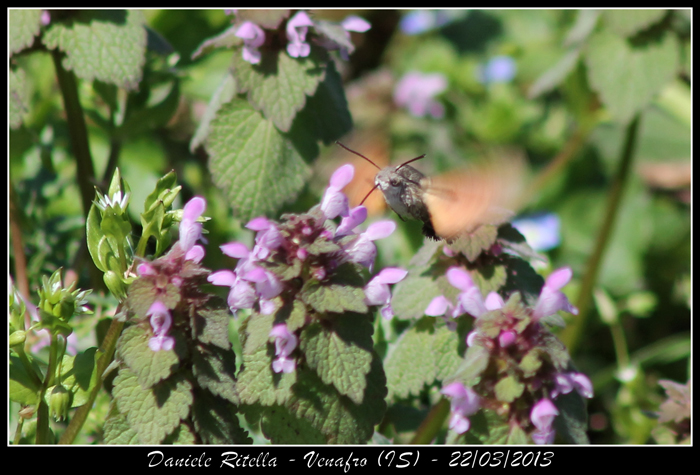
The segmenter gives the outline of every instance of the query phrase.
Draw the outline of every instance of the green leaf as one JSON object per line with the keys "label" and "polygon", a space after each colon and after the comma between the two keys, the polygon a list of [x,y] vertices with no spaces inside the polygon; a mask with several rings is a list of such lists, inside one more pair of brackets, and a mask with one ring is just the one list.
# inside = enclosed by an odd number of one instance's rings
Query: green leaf
{"label": "green leaf", "polygon": [[482,225],[473,232],[463,235],[448,244],[451,249],[456,252],[460,252],[465,255],[471,263],[483,252],[489,250],[496,241],[498,233],[498,228],[493,225]]}
{"label": "green leaf", "polygon": [[186,352],[185,344],[181,335],[171,332],[171,336],[175,337],[176,341],[175,347],[171,350],[154,351],[149,348],[148,341],[152,335],[140,326],[134,325],[124,330],[117,343],[117,355],[136,376],[140,385],[144,389],[148,389],[168,377],[177,370]]}
{"label": "green leaf", "polygon": [[139,383],[136,375],[127,368],[121,368],[114,381],[113,395],[116,399],[119,412],[126,414],[128,424],[138,435],[140,444],[158,444],[179,425],[181,420],[188,416],[193,401],[192,386],[181,374],[164,381],[150,389],[144,390]]}
{"label": "green leaf", "polygon": [[296,114],[305,107],[307,96],[312,96],[325,77],[328,56],[322,48],[312,46],[310,56],[303,58],[292,58],[283,50],[261,49],[262,56],[259,64],[254,65],[244,60],[241,54],[237,52],[233,57],[232,72],[237,82],[239,92],[247,92],[247,100],[256,110],[261,111],[264,117],[272,122],[280,131],[289,132]]}
{"label": "green leaf", "polygon": [[217,113],[222,106],[230,101],[236,95],[236,83],[235,79],[228,70],[224,75],[219,85],[212,95],[205,111],[199,121],[199,124],[190,142],[190,151],[194,153],[199,146],[205,143],[211,129],[211,123],[215,118]]}
{"label": "green leaf", "polygon": [[639,10],[625,9],[623,10],[604,10],[602,13],[603,20],[609,28],[620,35],[631,36],[659,21],[667,14],[668,10],[659,10],[649,9]]}
{"label": "green leaf", "polygon": [[587,434],[588,419],[585,401],[576,390],[569,393],[560,395],[554,401],[560,414],[554,419],[554,427],[558,436],[562,437],[566,443],[575,444],[590,444]]}
{"label": "green leaf", "polygon": [[[23,68],[18,67],[16,68],[10,68],[9,75],[9,108],[10,124],[12,129],[16,129],[20,127],[23,121],[24,116],[29,110],[29,103],[30,99],[27,88],[26,81],[26,74]],[[11,12],[16,11],[11,9]]]}
{"label": "green leaf", "polygon": [[496,398],[500,401],[511,403],[521,396],[525,387],[523,383],[519,381],[513,375],[508,375],[500,380],[494,387]]}
{"label": "green leaf", "polygon": [[44,44],[50,49],[59,49],[67,54],[62,64],[66,69],[74,71],[77,76],[88,81],[96,79],[134,91],[141,80],[146,48],[146,30],[143,25],[144,21],[143,14],[137,10],[103,10],[97,11],[83,10],[78,13],[78,19],[69,23],[52,23],[43,38]]}
{"label": "green leaf", "polygon": [[8,34],[10,50],[10,54],[16,53],[32,45],[34,39],[40,32],[42,26],[41,21],[42,10],[36,9],[11,9],[9,12],[9,30]]}
{"label": "green leaf", "polygon": [[95,356],[97,348],[93,347],[75,356],[64,355],[61,365],[61,383],[73,393],[72,407],[78,407],[88,402],[89,396],[96,384],[100,382],[96,371]]}
{"label": "green leaf", "polygon": [[346,313],[332,318],[332,326],[323,325],[319,322],[312,323],[303,329],[300,338],[300,350],[304,355],[306,363],[315,371],[324,383],[331,384],[342,394],[348,396],[355,404],[361,404],[366,385],[366,376],[369,372],[372,359],[372,335],[373,329],[366,315]]}
{"label": "green leaf", "polygon": [[[10,400],[17,402],[24,406],[37,404],[39,398],[40,386],[36,384],[37,380],[29,375],[22,364],[20,358],[16,356],[10,355],[9,374],[10,378],[9,383],[9,396]],[[32,365],[37,376],[41,374],[41,371],[33,360]]]}
{"label": "green leaf", "polygon": [[420,393],[424,386],[433,384],[436,380],[443,381],[457,370],[462,360],[458,353],[458,336],[443,326],[432,328],[428,319],[425,320],[407,330],[389,350],[386,360],[385,366],[391,397],[403,398]]}
{"label": "green leaf", "polygon": [[285,9],[273,10],[261,10],[246,9],[237,11],[236,18],[242,22],[246,21],[250,21],[265,29],[276,30],[283,20],[289,17],[290,11]]}
{"label": "green leaf", "polygon": [[228,335],[228,329],[230,318],[230,314],[227,307],[220,307],[208,307],[200,308],[194,313],[192,325],[193,337],[203,343],[214,345],[224,350],[228,350],[232,347]]}
{"label": "green leaf", "polygon": [[234,411],[235,407],[225,400],[207,393],[206,391],[196,390],[192,414],[195,430],[203,444],[251,444],[252,442],[245,430],[240,427],[240,423]]}
{"label": "green leaf", "polygon": [[489,351],[481,345],[475,344],[468,348],[463,361],[453,377],[446,382],[459,381],[465,385],[471,387],[476,383],[483,372],[488,367],[490,356]]}
{"label": "green leaf", "polygon": [[192,370],[198,384],[212,393],[226,400],[230,403],[239,404],[235,374],[236,372],[235,355],[232,350],[223,350],[216,346],[210,345],[197,345],[193,352],[193,363]]}
{"label": "green leaf", "polygon": [[[267,436],[271,438],[273,443],[318,443],[316,431],[321,432],[327,444],[364,444],[372,437],[374,426],[381,421],[385,411],[386,382],[382,368],[381,361],[375,354],[367,379],[368,383],[360,405],[355,404],[348,398],[339,394],[333,386],[326,385],[311,371],[298,370],[299,374],[298,384],[294,386],[293,395],[284,405],[291,417],[287,417],[282,422],[275,415],[280,409],[273,407],[265,411],[262,427]],[[279,426],[274,426],[277,421],[286,423],[284,430]],[[310,438],[306,440],[301,439],[300,434]],[[315,431],[311,431],[306,424],[310,424]]]}
{"label": "green leaf", "polygon": [[210,134],[207,141],[207,149],[211,155],[209,165],[216,184],[225,194],[231,203],[235,212],[244,221],[262,215],[272,215],[285,203],[292,201],[302,188],[310,173],[310,169],[299,154],[271,122],[265,119],[246,102],[235,98],[232,102],[222,107],[212,125]]}
{"label": "green leaf", "polygon": [[110,404],[109,414],[104,423],[104,440],[106,444],[125,445],[135,445],[139,444],[138,434],[129,426],[126,416],[120,413],[117,407],[116,401],[112,400]]}
{"label": "green leaf", "polygon": [[242,330],[243,361],[241,370],[238,376],[238,387],[241,403],[250,405],[257,404],[268,406],[284,403],[291,395],[291,387],[297,382],[297,372],[276,374],[271,367],[274,356],[274,346],[270,342],[269,334],[272,328],[274,315],[260,315],[253,313],[242,325]]}
{"label": "green leaf", "polygon": [[[600,95],[604,104],[614,118],[621,123],[626,123],[638,112],[647,106],[658,92],[672,80],[677,68],[679,57],[678,47],[672,35],[667,33],[657,41],[649,41],[642,45],[633,46],[623,38],[608,31],[601,31],[591,36],[585,55],[591,85]],[[621,80],[618,71],[626,71],[625,80]]]}
{"label": "green leaf", "polygon": [[148,311],[156,299],[160,301],[170,309],[176,308],[181,299],[180,290],[173,284],[169,282],[163,287],[158,287],[156,282],[153,279],[141,277],[133,281],[128,290],[127,304],[130,311],[134,313],[137,317],[145,318]]}
{"label": "green leaf", "polygon": [[307,98],[306,106],[298,113],[292,125],[289,136],[303,156],[309,159],[315,158],[319,154],[318,141],[328,146],[351,131],[353,125],[344,91],[341,77],[336,70],[333,62],[329,62],[325,79],[319,85],[314,95]]}
{"label": "green leaf", "polygon": [[361,287],[355,287],[345,284],[331,282],[327,283],[314,280],[308,280],[304,285],[298,295],[304,303],[310,306],[317,312],[323,314],[328,312],[341,313],[348,311],[360,313],[365,313],[368,309],[364,301],[365,296],[364,291]]}

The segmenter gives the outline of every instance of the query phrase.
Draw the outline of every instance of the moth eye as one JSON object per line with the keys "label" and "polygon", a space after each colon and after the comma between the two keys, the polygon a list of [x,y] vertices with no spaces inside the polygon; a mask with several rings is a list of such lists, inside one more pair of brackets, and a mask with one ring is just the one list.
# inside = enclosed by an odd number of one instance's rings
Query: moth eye
{"label": "moth eye", "polygon": [[393,187],[398,187],[400,184],[400,180],[395,178],[391,178],[390,181],[390,185]]}

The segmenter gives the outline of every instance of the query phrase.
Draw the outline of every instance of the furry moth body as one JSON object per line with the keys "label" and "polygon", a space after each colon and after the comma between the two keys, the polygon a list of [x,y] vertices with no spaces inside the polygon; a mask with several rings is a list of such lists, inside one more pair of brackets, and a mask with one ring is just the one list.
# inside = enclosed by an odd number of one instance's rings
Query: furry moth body
{"label": "furry moth body", "polygon": [[433,177],[428,177],[408,164],[425,156],[421,155],[398,166],[379,167],[366,157],[338,143],[342,147],[372,163],[379,171],[375,178],[375,185],[367,196],[376,188],[380,189],[389,207],[402,219],[416,219],[423,223],[422,233],[429,238],[452,240],[464,233],[472,232],[482,224],[502,224],[514,216],[512,211],[521,192],[523,171],[522,162],[518,160],[497,160],[488,164]]}

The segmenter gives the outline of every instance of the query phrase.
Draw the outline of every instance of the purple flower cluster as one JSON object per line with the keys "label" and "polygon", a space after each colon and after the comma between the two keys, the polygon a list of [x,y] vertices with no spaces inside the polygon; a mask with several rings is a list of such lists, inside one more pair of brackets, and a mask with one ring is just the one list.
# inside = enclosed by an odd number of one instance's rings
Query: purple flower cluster
{"label": "purple flower cluster", "polygon": [[[291,218],[283,225],[279,225],[263,217],[255,218],[245,226],[257,232],[254,248],[250,251],[244,243],[234,242],[221,246],[223,253],[238,260],[235,269],[214,272],[207,278],[213,285],[229,286],[228,304],[233,312],[239,309],[252,308],[258,303],[261,314],[272,314],[276,308],[273,300],[285,290],[285,283],[265,264],[273,257],[290,265],[296,260],[303,263],[309,260],[307,246],[321,238],[338,245],[340,251],[308,263],[313,277],[320,281],[326,280],[337,267],[345,262],[352,262],[372,269],[377,253],[376,247],[373,241],[389,236],[396,227],[394,221],[388,220],[373,223],[363,232],[358,227],[367,219],[367,209],[361,205],[350,210],[347,198],[341,190],[353,179],[354,169],[351,165],[344,165],[334,172],[324,193],[319,209],[321,219],[313,219],[309,216]],[[389,284],[399,282],[405,275],[405,271],[397,269],[377,276],[367,287],[367,302],[371,305],[382,305],[382,315],[392,315],[387,295]],[[341,216],[341,221],[335,231],[324,226],[324,222]],[[399,277],[398,271],[404,272]],[[283,226],[284,232],[279,229]]]}
{"label": "purple flower cluster", "polygon": [[227,301],[230,308],[235,314],[237,309],[250,308],[258,301],[262,315],[274,313],[275,305],[271,300],[277,296],[285,289],[278,277],[260,264],[282,244],[282,236],[274,223],[263,217],[259,217],[250,221],[245,227],[257,232],[254,248],[250,251],[244,243],[234,242],[221,246],[222,253],[239,260],[234,271],[226,270],[214,272],[207,279],[215,285],[228,286],[230,289]]}
{"label": "purple flower cluster", "polygon": [[[492,312],[503,309],[503,314],[496,320],[490,320],[490,327],[498,321],[497,332],[491,330],[493,339],[481,334],[479,323],[476,324],[476,329],[468,334],[466,342],[471,348],[479,338],[480,344],[493,350],[495,355],[508,350],[514,345],[516,352],[524,355],[539,342],[538,321],[561,310],[575,314],[579,311],[571,304],[561,290],[572,278],[572,270],[567,267],[552,272],[547,278],[536,303],[532,308],[524,308],[525,315],[518,317],[511,317],[501,296],[495,292],[491,292],[484,298],[468,272],[459,267],[450,267],[446,273],[448,282],[460,291],[454,303],[442,295],[434,298],[427,307],[425,314],[432,316],[440,316],[446,319],[449,328],[454,329],[456,325],[452,319],[464,314],[468,314],[481,321],[489,315],[494,316]],[[575,389],[582,396],[588,398],[593,397],[593,389],[589,378],[583,374],[574,372],[556,373],[544,369],[538,376],[538,382],[534,387],[552,387],[548,397],[541,398],[531,409],[530,419],[535,429],[531,434],[534,442],[538,444],[553,443],[555,432],[551,424],[559,411],[551,400],[562,394],[566,394]],[[458,388],[455,383],[449,386],[449,392],[443,391],[446,395],[453,397],[452,421],[450,426],[459,432],[468,430],[464,409],[455,409],[455,394],[461,395],[463,399],[466,389]],[[522,325],[523,321],[535,330],[525,332]]]}
{"label": "purple flower cluster", "polygon": [[[293,58],[308,57],[311,51],[307,38],[310,28],[314,28],[316,43],[329,50],[339,50],[342,58],[347,61],[350,50],[350,32],[364,32],[370,29],[371,25],[361,17],[353,16],[345,18],[340,24],[344,36],[343,40],[326,34],[324,29],[316,22],[304,11],[299,11],[287,21],[285,28],[286,37],[288,42],[286,48],[288,55]],[[259,49],[265,42],[266,38],[265,30],[251,21],[244,21],[237,29],[235,35],[244,40],[243,59],[253,64],[259,63],[261,59],[261,53]]]}

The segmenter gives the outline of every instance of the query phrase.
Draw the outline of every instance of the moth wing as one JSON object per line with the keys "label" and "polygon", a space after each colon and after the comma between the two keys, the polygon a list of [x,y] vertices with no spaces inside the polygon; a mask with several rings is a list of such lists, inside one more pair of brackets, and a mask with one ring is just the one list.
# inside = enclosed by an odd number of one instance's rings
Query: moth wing
{"label": "moth wing", "polygon": [[513,217],[524,189],[524,165],[521,159],[504,159],[492,161],[469,169],[456,171],[422,180],[421,184],[424,191],[423,199],[431,216],[431,221],[437,235],[448,240],[456,237],[460,234],[473,231],[482,224],[502,224]]}

